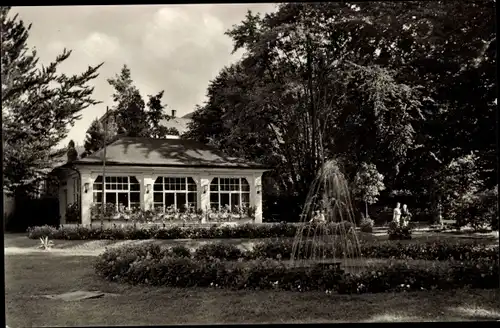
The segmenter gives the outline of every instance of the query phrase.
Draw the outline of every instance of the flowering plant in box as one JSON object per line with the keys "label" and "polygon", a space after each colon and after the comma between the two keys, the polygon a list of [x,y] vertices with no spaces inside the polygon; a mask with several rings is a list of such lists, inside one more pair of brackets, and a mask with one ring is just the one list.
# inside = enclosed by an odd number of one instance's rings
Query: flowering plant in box
{"label": "flowering plant in box", "polygon": [[168,220],[178,220],[180,217],[180,213],[178,209],[173,205],[169,205],[165,210],[165,219]]}
{"label": "flowering plant in box", "polygon": [[[91,206],[91,219],[93,220],[97,220],[101,218],[102,212],[102,206],[101,204],[93,203]],[[115,206],[115,205],[110,203],[106,203],[104,207],[104,219],[111,219],[114,215],[116,211]]]}

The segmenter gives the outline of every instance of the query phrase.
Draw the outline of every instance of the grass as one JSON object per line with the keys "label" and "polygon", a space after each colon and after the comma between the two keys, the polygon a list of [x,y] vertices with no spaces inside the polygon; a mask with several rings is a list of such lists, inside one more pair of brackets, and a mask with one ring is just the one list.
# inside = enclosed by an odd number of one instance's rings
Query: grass
{"label": "grass", "polygon": [[[12,327],[50,326],[127,325],[204,324],[227,323],[256,323],[287,322],[291,323],[320,322],[424,321],[485,320],[500,319],[499,304],[500,292],[496,290],[460,290],[448,292],[424,292],[353,295],[328,295],[318,292],[237,291],[195,288],[191,289],[163,288],[122,285],[105,281],[95,275],[93,268],[94,257],[84,256],[59,256],[54,253],[47,252],[37,254],[5,255],[6,283],[6,324]],[[39,299],[40,295],[68,292],[77,290],[96,290],[120,295],[69,303],[59,300]]]}

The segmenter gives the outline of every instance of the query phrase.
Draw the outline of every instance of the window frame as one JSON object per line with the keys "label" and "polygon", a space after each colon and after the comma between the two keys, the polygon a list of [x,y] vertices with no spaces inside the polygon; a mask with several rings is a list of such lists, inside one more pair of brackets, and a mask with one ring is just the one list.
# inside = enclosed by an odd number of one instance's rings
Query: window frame
{"label": "window frame", "polygon": [[[96,177],[93,183],[93,203],[101,205],[105,199],[107,204],[111,204],[106,198],[106,194],[115,194],[115,201],[111,203],[115,206],[120,205],[119,199],[119,195],[123,194],[127,195],[127,204],[126,209],[139,208],[141,207],[141,188],[139,179],[135,176],[131,175],[106,175],[105,177],[106,183],[103,183],[102,174]],[[139,202],[131,202],[131,194],[139,194]],[[100,202],[96,200],[96,194],[101,194],[101,200]],[[138,189],[134,190],[130,187],[138,185]],[[100,189],[96,188],[100,185]],[[120,178],[122,180],[118,182]]]}
{"label": "window frame", "polygon": [[[161,208],[164,213],[167,207],[166,202],[166,195],[169,194],[173,195],[174,200],[174,204],[168,205],[169,206],[173,205],[177,209],[180,211],[184,211],[186,205],[189,206],[193,206],[197,210],[199,206],[198,201],[198,186],[192,176],[178,176],[160,175],[162,176],[157,176],[153,184],[153,209]],[[178,207],[178,194],[184,194],[185,198],[185,202],[182,207]],[[155,195],[161,194],[162,202],[155,201]],[[194,202],[189,202],[189,194],[194,195]],[[189,188],[194,186],[194,190]],[[184,188],[177,189],[177,187],[182,187]],[[181,180],[180,184],[177,180]],[[161,185],[161,189],[157,188]]]}
{"label": "window frame", "polygon": [[[209,185],[209,205],[210,209],[214,208],[219,212],[223,207],[221,204],[221,194],[227,194],[229,198],[229,205],[232,211],[235,206],[241,206],[243,203],[246,207],[250,207],[250,185],[246,177],[227,177],[224,176],[220,177],[214,177],[211,181]],[[239,205],[233,205],[232,203],[232,195],[238,195]],[[217,194],[218,202],[212,202],[212,195]],[[243,202],[243,194],[247,195],[248,202]],[[235,191],[231,188],[235,186],[239,186]],[[238,180],[238,184],[233,184],[234,180]],[[248,190],[244,190],[243,186],[247,186]],[[214,182],[217,178],[217,184],[214,186]],[[221,185],[221,180],[225,181]],[[230,183],[225,183],[227,179]],[[224,186],[224,190],[222,190],[221,186]],[[213,190],[215,186],[217,190]],[[226,188],[227,185],[228,191]],[[217,204],[217,206],[213,205]]]}

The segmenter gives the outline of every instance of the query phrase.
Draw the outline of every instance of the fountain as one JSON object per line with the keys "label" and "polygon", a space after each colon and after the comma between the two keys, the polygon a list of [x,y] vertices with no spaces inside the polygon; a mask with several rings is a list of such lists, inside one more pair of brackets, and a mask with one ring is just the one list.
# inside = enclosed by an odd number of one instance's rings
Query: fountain
{"label": "fountain", "polygon": [[[336,161],[330,159],[321,167],[310,188],[301,216],[300,225],[294,240],[291,257],[291,266],[297,266],[324,265],[347,268],[351,271],[358,271],[362,266],[360,246],[354,229],[355,225],[355,218],[351,202],[350,194],[347,182]],[[343,222],[343,224],[333,224]]]}

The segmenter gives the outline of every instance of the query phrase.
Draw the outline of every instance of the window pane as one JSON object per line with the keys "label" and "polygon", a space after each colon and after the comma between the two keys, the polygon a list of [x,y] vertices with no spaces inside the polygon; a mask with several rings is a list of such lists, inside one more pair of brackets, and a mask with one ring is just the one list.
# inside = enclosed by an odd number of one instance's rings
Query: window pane
{"label": "window pane", "polygon": [[171,193],[165,193],[165,206],[168,207],[175,204],[175,194]]}
{"label": "window pane", "polygon": [[140,191],[140,184],[135,183],[131,183],[133,184],[130,184],[130,190],[133,191]]}
{"label": "window pane", "polygon": [[180,210],[184,210],[187,202],[186,195],[185,193],[176,193],[177,203],[177,208]]}
{"label": "window pane", "polygon": [[128,193],[118,193],[118,203],[124,205],[126,207],[130,206],[129,205],[129,198]]}
{"label": "window pane", "polygon": [[163,177],[159,177],[155,180],[154,184],[163,184]]}
{"label": "window pane", "polygon": [[130,195],[130,202],[133,203],[140,203],[140,193],[136,192],[131,192]]}
{"label": "window pane", "polygon": [[101,183],[94,183],[93,188],[95,190],[102,190],[102,186],[103,187]]}
{"label": "window pane", "polygon": [[106,176],[105,181],[106,183],[110,183],[111,181],[111,177],[110,176]]}
{"label": "window pane", "polygon": [[129,177],[125,177],[125,178],[124,182],[126,183],[130,182],[131,183],[136,183],[138,184],[139,182],[135,176],[131,176]]}
{"label": "window pane", "polygon": [[223,207],[230,204],[230,198],[228,193],[221,193],[220,196],[220,206]]}
{"label": "window pane", "polygon": [[241,190],[244,191],[249,191],[250,189],[249,185],[246,179],[244,178],[242,178],[241,181]]}
{"label": "window pane", "polygon": [[93,195],[93,202],[96,203],[101,203],[102,201],[102,192],[94,192]]}
{"label": "window pane", "polygon": [[196,191],[196,184],[192,178],[188,178],[187,180],[188,188],[189,191]]}
{"label": "window pane", "polygon": [[218,191],[218,186],[215,182],[215,184],[212,182],[210,186],[210,191]]}
{"label": "window pane", "polygon": [[250,201],[250,194],[248,193],[242,193],[241,196],[242,200],[241,198],[241,203],[246,205],[247,206],[249,205]]}
{"label": "window pane", "polygon": [[234,194],[231,194],[231,207],[234,208],[235,206],[239,206],[240,204],[240,195],[236,193],[232,193]]}
{"label": "window pane", "polygon": [[116,193],[112,192],[113,193],[107,192],[106,195],[106,203],[111,203],[116,204]]}
{"label": "window pane", "polygon": [[192,205],[196,207],[197,199],[197,194],[195,193],[188,193],[188,201],[189,205]]}
{"label": "window pane", "polygon": [[163,203],[163,193],[158,192],[154,192],[154,203]]}
{"label": "window pane", "polygon": [[163,189],[163,184],[159,183],[155,183],[153,187],[154,191],[162,191]]}
{"label": "window pane", "polygon": [[106,190],[110,190],[111,188],[111,184],[110,183],[106,183],[105,186]]}
{"label": "window pane", "polygon": [[98,176],[94,182],[95,183],[102,183],[102,176]]}
{"label": "window pane", "polygon": [[213,203],[218,203],[219,201],[218,193],[210,193],[210,202]]}

